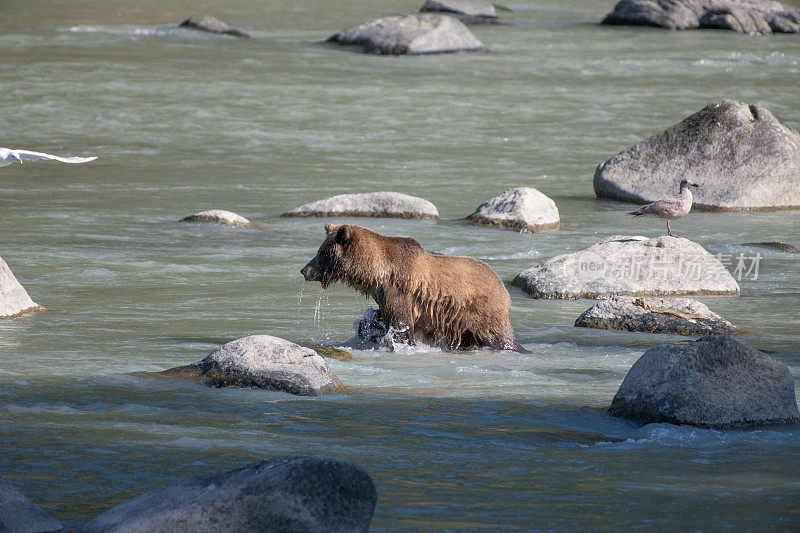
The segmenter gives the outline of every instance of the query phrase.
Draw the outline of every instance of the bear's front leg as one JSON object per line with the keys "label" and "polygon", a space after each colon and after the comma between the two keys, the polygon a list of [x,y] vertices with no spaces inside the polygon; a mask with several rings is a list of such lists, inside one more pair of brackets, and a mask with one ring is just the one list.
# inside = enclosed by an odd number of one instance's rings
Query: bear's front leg
{"label": "bear's front leg", "polygon": [[374,298],[379,307],[379,312],[381,319],[388,328],[394,342],[411,345],[415,345],[414,338],[414,329],[411,300],[394,286],[388,286],[380,289],[374,296]]}

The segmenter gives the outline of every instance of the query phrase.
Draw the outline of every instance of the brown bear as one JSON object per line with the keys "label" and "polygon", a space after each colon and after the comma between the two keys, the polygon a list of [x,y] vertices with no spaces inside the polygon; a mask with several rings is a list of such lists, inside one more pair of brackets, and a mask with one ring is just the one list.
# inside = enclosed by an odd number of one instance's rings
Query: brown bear
{"label": "brown bear", "polygon": [[527,353],[517,340],[509,318],[510,298],[505,286],[494,271],[487,264],[472,258],[427,253],[413,238],[381,235],[361,226],[327,224],[325,228],[327,235],[317,254],[301,271],[306,281],[320,281],[324,290],[334,282],[341,282],[373,298],[378,305],[380,318],[393,334],[395,342],[413,344],[418,336],[426,343],[447,349],[483,347]]}

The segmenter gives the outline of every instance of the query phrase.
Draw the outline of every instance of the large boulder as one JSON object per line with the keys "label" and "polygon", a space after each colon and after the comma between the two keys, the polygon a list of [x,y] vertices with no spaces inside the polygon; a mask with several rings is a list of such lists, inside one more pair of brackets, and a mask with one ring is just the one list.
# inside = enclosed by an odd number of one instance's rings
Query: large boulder
{"label": "large boulder", "polygon": [[719,260],[698,244],[684,238],[665,236],[650,239],[640,236],[612,236],[601,240],[583,251],[556,256],[522,272],[513,280],[513,284],[523,289],[533,298],[555,299],[600,298],[616,295],[644,296],[695,295],[734,295],[739,293],[739,286]]}
{"label": "large boulder", "polygon": [[478,206],[475,212],[468,216],[468,220],[476,224],[523,232],[535,232],[559,228],[561,223],[557,206],[551,199],[533,187],[520,187],[506,190],[502,195],[490,199]]}
{"label": "large boulder", "polygon": [[282,214],[281,217],[389,217],[409,219],[439,219],[439,213],[434,204],[424,199],[396,192],[374,192],[372,193],[344,194],[302,205]]}
{"label": "large boulder", "polygon": [[120,532],[140,532],[164,533],[182,531],[201,533],[221,533],[251,531],[331,532],[341,531],[368,532],[377,498],[373,481],[365,471],[345,461],[321,457],[289,457],[256,463],[236,470],[206,475],[173,483],[146,493],[101,514],[81,529],[81,533]]}
{"label": "large boulder", "polygon": [[205,15],[195,15],[188,18],[179,24],[180,27],[213,33],[243,38],[249,38],[248,34],[230,26],[227,24],[213,17]]}
{"label": "large boulder", "polygon": [[800,8],[788,6],[772,0],[621,0],[603,20],[602,24],[621,25],[636,25],[653,26],[676,30],[691,29],[723,29],[746,33],[769,33],[773,32],[800,33]]}
{"label": "large boulder", "polygon": [[180,219],[180,222],[194,222],[213,223],[242,228],[261,229],[261,226],[252,222],[246,218],[229,211],[217,209],[213,209],[196,213]]}
{"label": "large boulder", "polygon": [[487,1],[483,0],[426,0],[420,9],[421,12],[434,12],[451,13],[472,18],[481,18],[494,19],[498,16],[494,5]]}
{"label": "large boulder", "polygon": [[735,326],[710,310],[704,303],[688,298],[638,298],[626,296],[613,296],[594,305],[579,316],[574,326],[600,329],[699,336],[717,334],[731,334],[740,331]]}
{"label": "large boulder", "polygon": [[644,423],[665,422],[717,429],[729,429],[771,424],[788,424],[800,421],[792,374],[786,365],[763,353],[726,336],[707,336],[687,344],[663,344],[650,349],[632,366],[612,402],[610,409],[612,415],[636,420]]}
{"label": "large boulder", "polygon": [[400,55],[405,54],[418,54],[447,53],[463,51],[481,51],[486,48],[474,36],[464,24],[456,18],[444,15],[426,13],[387,17],[346,29],[331,36],[327,41],[347,45],[359,45],[367,53]]}
{"label": "large boulder", "polygon": [[183,377],[197,376],[204,384],[213,387],[250,387],[281,391],[304,396],[313,396],[342,391],[343,386],[339,378],[332,374],[324,360],[314,349],[300,346],[284,339],[268,335],[252,335],[229,342],[211,353],[199,363],[167,370],[167,374]]}
{"label": "large boulder", "polygon": [[0,319],[11,318],[18,316],[25,313],[45,309],[33,301],[23,287],[16,278],[5,261],[0,256]]}
{"label": "large boulder", "polygon": [[726,99],[708,106],[667,130],[621,152],[598,166],[594,178],[594,186],[597,196],[632,202],[648,203],[677,193],[680,179],[687,179],[701,185],[693,191],[695,208],[714,210],[759,210],[800,208],[800,134],[780,122],[766,108]]}
{"label": "large boulder", "polygon": [[0,532],[19,533],[33,533],[63,531],[63,526],[30,500],[19,490],[2,478],[0,478]]}

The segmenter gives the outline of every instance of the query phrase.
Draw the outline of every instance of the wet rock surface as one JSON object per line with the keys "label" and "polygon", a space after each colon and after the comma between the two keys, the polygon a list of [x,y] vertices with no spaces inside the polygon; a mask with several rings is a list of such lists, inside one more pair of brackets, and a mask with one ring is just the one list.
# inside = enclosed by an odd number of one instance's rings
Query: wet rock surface
{"label": "wet rock surface", "polygon": [[600,329],[699,336],[717,334],[732,334],[738,332],[738,328],[712,311],[704,304],[698,301],[686,298],[640,298],[620,296],[614,296],[593,306],[579,316],[575,323],[575,327],[584,327]]}
{"label": "wet rock surface", "polygon": [[56,520],[51,517],[42,509],[30,500],[19,490],[6,480],[0,477],[0,532],[17,533],[39,533],[63,531],[63,526]]}
{"label": "wet rock surface", "polygon": [[726,336],[708,336],[687,344],[663,344],[650,349],[633,365],[614,398],[609,411],[612,415],[632,419],[645,423],[664,422],[719,429],[731,429],[773,424],[791,424],[800,421],[792,375],[786,365],[763,353]]}
{"label": "wet rock surface", "polygon": [[739,293],[738,285],[719,260],[698,244],[684,238],[666,236],[650,239],[640,236],[612,236],[601,240],[583,251],[556,256],[518,274],[512,283],[527,292],[530,297],[553,299],[598,298],[620,295],[637,296],[701,295],[723,294],[734,295]]}
{"label": "wet rock surface", "polygon": [[561,222],[557,206],[551,199],[533,187],[520,187],[506,190],[503,194],[493,198],[479,205],[475,212],[468,216],[467,220],[475,224],[516,231],[531,233],[560,228]]}
{"label": "wet rock surface", "polygon": [[366,532],[369,528],[377,498],[374,483],[366,472],[345,461],[322,457],[289,457],[260,462],[235,470],[204,475],[191,479],[176,482],[149,492],[109,510],[94,519],[79,531],[86,533],[125,531],[219,533],[253,531],[333,532],[338,531]]}
{"label": "wet rock surface", "polygon": [[196,213],[181,219],[180,222],[190,222],[209,223],[222,224],[234,227],[256,229],[261,229],[261,226],[252,222],[246,218],[230,211],[215,209]]}
{"label": "wet rock surface", "polygon": [[12,318],[20,315],[39,310],[44,310],[44,308],[33,301],[27,292],[14,275],[6,262],[0,256],[0,319]]}
{"label": "wet rock surface", "polygon": [[281,217],[328,217],[332,216],[347,217],[388,217],[410,219],[439,219],[439,213],[434,204],[425,199],[395,192],[374,192],[372,193],[344,194],[302,205],[282,214]]}
{"label": "wet rock surface", "polygon": [[430,12],[451,13],[465,16],[468,20],[475,19],[496,19],[498,15],[494,5],[488,2],[481,0],[426,0],[420,9],[421,12]]}
{"label": "wet rock surface", "polygon": [[361,46],[364,52],[387,55],[446,53],[465,51],[482,51],[485,47],[469,30],[462,22],[451,16],[428,13],[386,17],[346,29],[331,36],[327,41],[347,45]]}
{"label": "wet rock surface", "polygon": [[212,387],[249,387],[280,391],[303,396],[314,396],[343,391],[343,386],[339,378],[332,374],[324,360],[315,350],[295,344],[283,339],[267,335],[252,335],[226,343],[198,363],[168,370],[167,374],[180,378],[195,377],[205,384]]}
{"label": "wet rock surface", "polygon": [[195,15],[186,19],[178,25],[181,27],[224,35],[228,35],[243,38],[249,38],[248,34],[230,26],[216,18],[206,15]]}
{"label": "wet rock surface", "polygon": [[687,179],[701,185],[694,191],[694,209],[719,210],[762,210],[800,208],[800,134],[783,124],[763,107],[726,99],[712,104],[665,131],[624,150],[598,166],[593,180],[596,196],[631,202],[647,203],[676,194],[680,179]]}

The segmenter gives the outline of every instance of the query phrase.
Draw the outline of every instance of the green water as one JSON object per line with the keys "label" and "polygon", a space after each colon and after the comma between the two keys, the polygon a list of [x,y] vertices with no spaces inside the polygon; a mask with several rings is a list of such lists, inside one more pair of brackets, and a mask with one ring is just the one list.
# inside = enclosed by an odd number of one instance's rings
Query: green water
{"label": "green water", "polygon": [[[5,0],[0,7],[0,146],[100,158],[85,166],[38,163],[0,168],[0,253],[34,299],[49,311],[0,323],[0,474],[73,529],[118,502],[173,480],[287,454],[320,454],[347,459],[367,469],[379,487],[374,530],[510,529],[750,529],[799,527],[798,426],[725,433],[659,424],[641,427],[604,414],[629,367],[648,347],[680,338],[573,328],[574,319],[593,302],[530,300],[511,287],[513,327],[530,354],[357,350],[353,361],[328,363],[349,388],[347,394],[311,399],[247,390],[213,390],[142,375],[199,360],[222,342],[257,333],[334,346],[351,345],[353,323],[371,303],[340,285],[324,292],[303,282],[299,270],[315,254],[328,219],[281,219],[281,211],[338,193],[393,190],[427,198],[443,216],[439,222],[349,219],[383,233],[414,236],[429,251],[475,256],[489,263],[505,281],[546,258],[583,248],[610,234],[660,236],[663,224],[624,217],[631,205],[595,199],[591,182],[596,164],[723,97],[761,104],[794,129],[800,129],[800,40],[795,36],[754,37],[717,32],[672,32],[596,25],[613,3],[581,1],[510,3],[509,24],[472,27],[490,53],[415,57],[379,57],[343,51],[319,42],[340,29],[381,16],[414,11],[417,3],[393,2],[159,2]],[[800,376],[800,259],[764,250],[758,279],[743,278],[740,298],[703,298],[713,311],[755,334],[742,340],[774,355]],[[757,251],[740,243],[766,241],[800,242],[800,211],[741,214],[693,212],[672,228],[718,254],[751,255]],[[459,221],[485,200],[512,186],[534,186],[557,202],[565,228],[529,236],[468,226]],[[212,14],[253,35],[245,41],[168,29],[196,11]],[[266,227],[260,232],[174,222],[189,214],[212,207],[234,211]]]}

